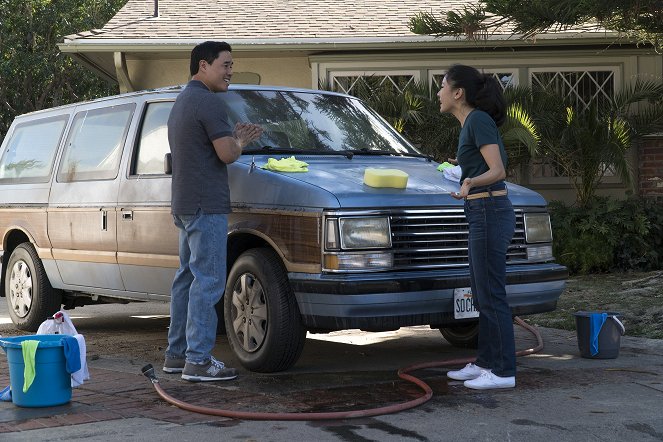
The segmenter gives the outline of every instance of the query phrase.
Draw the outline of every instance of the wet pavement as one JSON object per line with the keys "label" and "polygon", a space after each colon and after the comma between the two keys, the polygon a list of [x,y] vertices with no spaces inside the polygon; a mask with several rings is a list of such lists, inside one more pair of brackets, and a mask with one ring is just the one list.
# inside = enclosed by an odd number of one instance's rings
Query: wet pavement
{"label": "wet pavement", "polygon": [[[539,328],[545,347],[539,354],[518,358],[517,388],[500,391],[470,391],[457,381],[447,382],[445,366],[413,372],[433,389],[433,399],[411,410],[376,417],[312,422],[252,421],[205,415],[182,410],[164,402],[139,370],[147,363],[153,363],[164,391],[180,400],[200,406],[255,412],[326,412],[378,407],[420,397],[419,388],[398,378],[395,371],[411,364],[472,356],[472,351],[456,349],[445,342],[438,331],[418,326],[385,333],[339,332],[328,335],[309,335],[301,360],[290,370],[282,373],[256,374],[242,370],[240,378],[232,382],[193,384],[161,372],[159,355],[165,342],[164,304],[139,306],[115,306],[112,313],[103,310],[103,319],[94,314],[96,307],[72,311],[75,325],[88,341],[105,339],[112,331],[99,324],[115,323],[119,334],[123,328],[133,330],[116,349],[92,346],[89,362],[91,380],[74,390],[71,402],[58,407],[24,408],[0,401],[0,441],[74,440],[105,441],[115,438],[132,441],[189,441],[207,439],[249,441],[410,441],[500,440],[545,441],[611,440],[628,441],[663,440],[663,340],[622,337],[619,358],[599,360],[580,358],[575,332]],[[528,332],[516,326],[518,349],[533,347],[536,342]],[[220,337],[214,354],[224,357],[228,365],[234,364],[224,337]],[[9,384],[6,358],[0,352],[0,386]],[[145,352],[128,352],[125,347],[145,345]],[[0,323],[6,317],[0,309]]]}

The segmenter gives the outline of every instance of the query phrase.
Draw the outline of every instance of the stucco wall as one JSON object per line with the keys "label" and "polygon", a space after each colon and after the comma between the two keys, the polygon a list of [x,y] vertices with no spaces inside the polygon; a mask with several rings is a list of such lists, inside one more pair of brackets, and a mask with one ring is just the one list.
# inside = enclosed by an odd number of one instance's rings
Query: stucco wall
{"label": "stucco wall", "polygon": [[[311,70],[306,57],[243,58],[239,55],[234,55],[234,71],[237,82],[243,82],[242,73],[251,72],[260,74],[260,84],[282,86],[311,88]],[[130,79],[134,90],[148,89],[186,83],[189,77],[189,53],[179,58],[153,59],[127,59],[127,66]]]}

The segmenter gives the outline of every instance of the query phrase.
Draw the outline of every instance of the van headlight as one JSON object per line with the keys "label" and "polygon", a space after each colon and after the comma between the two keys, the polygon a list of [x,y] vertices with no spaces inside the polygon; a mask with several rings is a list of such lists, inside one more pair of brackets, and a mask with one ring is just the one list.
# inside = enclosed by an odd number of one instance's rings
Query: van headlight
{"label": "van headlight", "polygon": [[388,249],[392,248],[389,217],[383,216],[368,216],[364,217],[335,217],[326,219],[325,238],[325,251],[334,251],[334,253],[325,253],[323,265],[325,269],[335,271],[354,271],[387,270],[393,268],[393,254],[391,250],[380,251],[375,249]]}
{"label": "van headlight", "polygon": [[391,238],[389,224],[389,219],[386,217],[377,217],[373,218],[339,218],[340,236],[341,249],[363,249],[386,248],[391,247]]}
{"label": "van headlight", "polygon": [[549,213],[524,213],[524,220],[526,240],[528,244],[533,243],[552,242],[552,232]]}

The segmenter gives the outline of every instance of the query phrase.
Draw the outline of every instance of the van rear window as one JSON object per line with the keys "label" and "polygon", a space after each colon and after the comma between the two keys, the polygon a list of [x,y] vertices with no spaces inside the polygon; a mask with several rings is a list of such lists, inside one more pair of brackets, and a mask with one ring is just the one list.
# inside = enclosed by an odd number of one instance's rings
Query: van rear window
{"label": "van rear window", "polygon": [[73,121],[58,172],[57,178],[59,182],[113,179],[117,176],[120,161],[127,132],[135,107],[134,103],[105,108],[88,110],[77,113]]}
{"label": "van rear window", "polygon": [[68,119],[68,115],[64,115],[25,122],[17,125],[7,143],[0,162],[0,183],[26,183],[49,182],[54,158]]}

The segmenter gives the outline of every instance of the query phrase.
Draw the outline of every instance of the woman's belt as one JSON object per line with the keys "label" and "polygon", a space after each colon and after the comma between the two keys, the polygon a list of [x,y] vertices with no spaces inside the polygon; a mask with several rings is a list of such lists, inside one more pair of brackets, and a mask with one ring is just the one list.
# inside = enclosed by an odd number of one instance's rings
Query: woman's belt
{"label": "woman's belt", "polygon": [[507,195],[508,193],[506,189],[502,190],[498,190],[490,192],[481,192],[467,195],[464,200],[470,200],[490,197]]}

